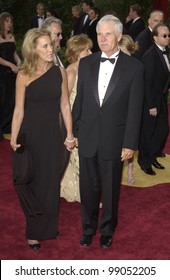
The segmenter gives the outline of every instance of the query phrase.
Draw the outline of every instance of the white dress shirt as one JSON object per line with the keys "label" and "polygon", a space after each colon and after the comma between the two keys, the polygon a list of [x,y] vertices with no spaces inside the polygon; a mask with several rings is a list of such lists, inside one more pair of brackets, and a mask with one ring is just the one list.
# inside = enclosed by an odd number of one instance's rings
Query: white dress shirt
{"label": "white dress shirt", "polygon": [[[106,93],[106,91],[108,86],[113,72],[117,61],[118,56],[120,51],[118,51],[113,55],[109,57],[110,58],[115,58],[115,62],[113,65],[110,61],[100,62],[99,74],[98,81],[98,89],[100,104],[101,107]],[[102,52],[101,58],[102,57],[108,58],[106,55],[106,54]]]}
{"label": "white dress shirt", "polygon": [[[169,71],[170,71],[170,67],[169,60],[166,54],[163,54],[163,56],[167,65]],[[165,51],[167,50],[163,48],[156,44],[159,49],[163,52],[164,51]]]}
{"label": "white dress shirt", "polygon": [[[38,18],[38,27],[41,28],[42,22],[44,21],[44,17],[43,16],[41,18],[40,17]],[[39,16],[39,15],[38,15]]]}

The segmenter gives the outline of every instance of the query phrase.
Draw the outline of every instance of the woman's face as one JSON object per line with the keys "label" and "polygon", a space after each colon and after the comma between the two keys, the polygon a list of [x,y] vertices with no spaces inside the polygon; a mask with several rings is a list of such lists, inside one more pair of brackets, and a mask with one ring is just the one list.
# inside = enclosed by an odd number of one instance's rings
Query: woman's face
{"label": "woman's face", "polygon": [[51,39],[48,35],[45,35],[37,39],[36,52],[38,56],[39,60],[40,62],[40,60],[46,62],[52,62],[53,60],[54,55],[53,50],[53,45]]}
{"label": "woman's face", "polygon": [[84,50],[79,53],[79,59],[83,58],[83,57],[87,56],[92,53],[89,47],[90,46],[86,46],[86,48]]}
{"label": "woman's face", "polygon": [[12,27],[13,23],[10,17],[7,17],[4,22],[4,28],[6,32],[10,32]]}

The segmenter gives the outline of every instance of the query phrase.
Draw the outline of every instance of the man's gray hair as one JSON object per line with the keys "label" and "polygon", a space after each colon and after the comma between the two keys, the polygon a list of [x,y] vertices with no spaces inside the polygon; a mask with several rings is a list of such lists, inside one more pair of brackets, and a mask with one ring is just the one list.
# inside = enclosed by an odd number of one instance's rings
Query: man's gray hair
{"label": "man's gray hair", "polygon": [[117,36],[118,34],[123,32],[123,25],[121,21],[116,17],[112,15],[106,15],[102,17],[98,22],[96,27],[96,31],[98,32],[99,26],[106,22],[112,22],[115,29],[115,32]]}
{"label": "man's gray hair", "polygon": [[55,17],[47,17],[43,22],[41,26],[42,29],[47,29],[52,23],[56,23],[61,26],[62,25],[62,21],[59,19]]}

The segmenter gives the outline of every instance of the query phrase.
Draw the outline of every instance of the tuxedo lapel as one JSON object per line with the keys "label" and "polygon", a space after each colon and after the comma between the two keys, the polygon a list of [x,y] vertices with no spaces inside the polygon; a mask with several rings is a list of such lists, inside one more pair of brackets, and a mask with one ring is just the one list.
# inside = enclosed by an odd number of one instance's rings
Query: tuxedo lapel
{"label": "tuxedo lapel", "polygon": [[155,47],[156,50],[158,54],[163,65],[165,69],[165,71],[168,71],[169,73],[169,70],[164,58],[161,50],[157,47]]}
{"label": "tuxedo lapel", "polygon": [[104,106],[104,105],[110,96],[113,92],[121,75],[122,71],[124,67],[122,59],[121,53],[120,53],[114,70],[112,75],[107,89],[106,92],[103,102],[102,106]]}
{"label": "tuxedo lapel", "polygon": [[95,60],[92,64],[91,69],[92,83],[93,89],[93,93],[96,101],[99,107],[100,105],[99,97],[98,88],[98,77],[99,73],[100,61],[100,55],[99,58]]}

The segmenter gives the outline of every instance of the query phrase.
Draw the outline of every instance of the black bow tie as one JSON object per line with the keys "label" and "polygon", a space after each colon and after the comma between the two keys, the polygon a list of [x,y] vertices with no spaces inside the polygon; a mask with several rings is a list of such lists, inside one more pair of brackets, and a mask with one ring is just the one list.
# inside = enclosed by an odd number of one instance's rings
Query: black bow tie
{"label": "black bow tie", "polygon": [[101,62],[104,62],[108,60],[110,63],[114,64],[115,62],[115,58],[109,58],[111,59],[102,57],[100,59]]}
{"label": "black bow tie", "polygon": [[167,55],[167,51],[165,50],[163,51],[162,52],[163,55]]}
{"label": "black bow tie", "polygon": [[38,18],[43,19],[43,17],[42,16],[38,16]]}

